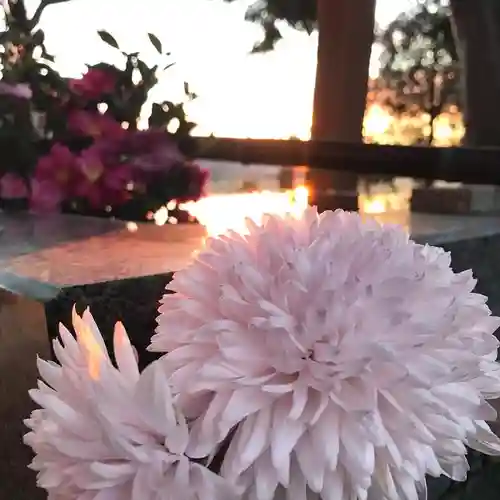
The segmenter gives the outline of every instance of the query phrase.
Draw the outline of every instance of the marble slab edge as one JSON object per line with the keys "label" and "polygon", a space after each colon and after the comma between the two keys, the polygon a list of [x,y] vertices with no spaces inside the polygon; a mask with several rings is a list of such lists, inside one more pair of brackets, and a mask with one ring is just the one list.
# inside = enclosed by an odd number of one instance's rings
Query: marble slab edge
{"label": "marble slab edge", "polygon": [[110,352],[112,351],[112,337],[115,324],[118,320],[124,324],[132,343],[136,348],[139,354],[140,366],[144,367],[158,357],[147,351],[147,347],[156,327],[156,321],[159,303],[164,293],[171,293],[166,288],[174,273],[161,274],[79,286],[74,286],[61,289],[55,298],[45,303],[45,309],[48,335],[51,340],[57,337],[60,323],[71,325],[71,312],[74,304],[80,314],[87,306],[91,311],[102,333]]}
{"label": "marble slab edge", "polygon": [[5,292],[32,299],[43,305],[49,341],[57,338],[60,322],[71,327],[71,313],[74,305],[81,314],[88,306],[100,328],[107,345],[111,349],[114,324],[120,320],[125,326],[133,344],[138,351],[141,366],[145,366],[157,356],[147,352],[146,348],[155,329],[158,306],[163,295],[170,292],[165,289],[173,277],[173,272],[89,284],[60,287],[4,271],[0,273],[0,289]]}
{"label": "marble slab edge", "polygon": [[61,287],[35,279],[23,276],[7,271],[0,271],[0,290],[22,296],[29,297],[34,300],[41,302],[47,302],[56,298],[61,291]]}

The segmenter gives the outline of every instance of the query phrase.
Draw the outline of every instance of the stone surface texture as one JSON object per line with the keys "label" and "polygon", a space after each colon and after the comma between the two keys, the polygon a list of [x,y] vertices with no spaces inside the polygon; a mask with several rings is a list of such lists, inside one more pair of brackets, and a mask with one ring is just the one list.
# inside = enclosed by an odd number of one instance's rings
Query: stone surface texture
{"label": "stone surface texture", "polygon": [[435,187],[419,187],[413,188],[411,202],[411,209],[416,212],[440,214],[459,214],[463,215],[472,214],[480,215],[500,213],[500,190],[494,186],[472,185],[453,188]]}

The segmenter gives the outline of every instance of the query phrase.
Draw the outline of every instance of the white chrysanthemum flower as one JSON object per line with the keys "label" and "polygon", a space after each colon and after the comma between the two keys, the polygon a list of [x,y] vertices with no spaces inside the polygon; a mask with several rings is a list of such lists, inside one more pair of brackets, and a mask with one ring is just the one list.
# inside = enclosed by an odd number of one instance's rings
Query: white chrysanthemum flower
{"label": "white chrysanthemum flower", "polygon": [[118,369],[113,366],[107,354],[103,339],[88,310],[81,319],[74,311],[73,320],[76,339],[62,326],[60,332],[62,343],[54,342],[55,353],[60,364],[38,360],[38,367],[42,378],[37,389],[30,392],[32,398],[41,406],[26,422],[31,431],[25,437],[25,442],[36,452],[31,467],[38,472],[38,485],[47,490],[50,500],[168,500],[177,499],[200,500],[214,500],[234,498],[232,489],[226,481],[199,464],[191,462],[185,453],[189,435],[186,421],[174,406],[167,379],[158,363],[153,363],[140,374],[132,346],[122,325],[117,323],[114,336],[114,349]]}
{"label": "white chrysanthemum flower", "polygon": [[159,325],[150,349],[168,353],[161,359],[188,413],[198,416],[189,450],[200,457],[237,425],[223,465],[223,475],[244,486],[250,499],[270,500],[284,488],[289,499],[302,500],[311,495],[327,500],[362,499],[414,500],[425,487],[425,474],[444,475],[463,481],[467,475],[466,445],[487,454],[500,454],[500,442],[484,421],[496,419],[496,412],[485,400],[500,397],[500,373],[496,358],[498,341],[493,335],[500,323],[487,307],[485,297],[471,292],[476,284],[470,271],[455,274],[450,267],[450,256],[441,249],[414,243],[401,228],[362,220],[357,214],[340,211],[319,214],[311,207],[300,219],[271,217],[260,227],[249,222],[248,235],[229,234],[210,241],[190,266],[176,273],[170,287],[177,294],[165,295],[160,310]]}

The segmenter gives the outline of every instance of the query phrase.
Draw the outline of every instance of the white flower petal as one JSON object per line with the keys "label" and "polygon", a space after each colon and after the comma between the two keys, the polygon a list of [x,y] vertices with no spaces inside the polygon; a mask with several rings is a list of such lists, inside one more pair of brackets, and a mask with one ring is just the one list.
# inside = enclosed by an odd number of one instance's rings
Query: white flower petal
{"label": "white flower petal", "polygon": [[[37,389],[30,391],[30,395],[41,407],[24,422],[31,430],[24,438],[25,443],[33,449],[35,456],[30,467],[38,473],[38,485],[47,490],[49,498],[73,498],[81,500],[170,500],[175,497],[190,500],[236,500],[237,493],[230,483],[198,464],[192,462],[184,453],[190,438],[186,419],[176,407],[163,366],[157,362],[150,365],[140,375],[132,346],[122,326],[118,325],[115,331],[114,345],[118,368],[112,365],[101,335],[88,311],[81,319],[74,311],[74,324],[76,340],[62,329],[63,344],[58,344],[56,352],[61,365],[38,361],[40,373],[52,387],[40,381]],[[95,359],[99,362],[96,370]]]}
{"label": "white flower petal", "polygon": [[[494,336],[500,320],[492,316],[484,297],[473,292],[476,283],[471,272],[453,273],[449,252],[411,241],[403,229],[363,219],[357,214],[338,211],[320,214],[311,207],[300,218],[269,216],[262,225],[250,223],[244,236],[233,234],[213,239],[173,281],[170,288],[181,293],[164,296],[152,349],[167,353],[161,361],[181,402],[197,401],[189,451],[208,454],[237,426],[223,466],[224,474],[245,486],[245,500],[269,500],[275,478],[277,499],[285,494],[289,500],[349,500],[417,500],[427,474],[464,478],[467,469],[464,444],[494,456],[500,452],[500,443],[484,422],[495,418],[495,410],[485,401],[500,396],[500,366],[496,361],[498,341]],[[261,484],[257,470],[265,464],[268,456],[270,463]]]}
{"label": "white flower petal", "polygon": [[138,381],[140,376],[136,357],[133,346],[132,346],[122,323],[118,322],[115,326],[114,335],[114,353],[118,367],[122,374],[128,378],[129,382],[134,383]]}

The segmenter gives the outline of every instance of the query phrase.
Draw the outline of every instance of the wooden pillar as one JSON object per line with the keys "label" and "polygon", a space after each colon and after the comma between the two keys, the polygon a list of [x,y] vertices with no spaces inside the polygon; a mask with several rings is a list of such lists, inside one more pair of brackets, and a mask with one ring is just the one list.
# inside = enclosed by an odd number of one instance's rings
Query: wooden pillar
{"label": "wooden pillar", "polygon": [[464,65],[464,90],[466,136],[464,142],[467,146],[500,146],[500,140],[500,0],[450,0],[457,37],[457,43],[460,55]]}
{"label": "wooden pillar", "polygon": [[[373,39],[375,0],[318,0],[318,53],[313,115],[312,139],[356,143],[362,142],[363,119],[365,110],[370,56]],[[340,208],[355,210],[357,206],[357,177],[354,173],[310,171],[308,181],[311,188],[311,201],[321,209]],[[333,189],[337,195],[332,196]]]}

